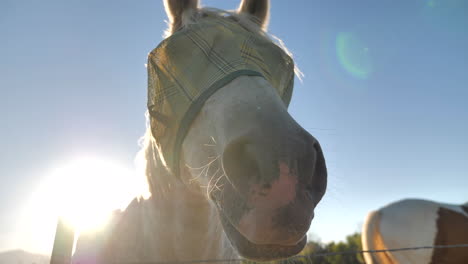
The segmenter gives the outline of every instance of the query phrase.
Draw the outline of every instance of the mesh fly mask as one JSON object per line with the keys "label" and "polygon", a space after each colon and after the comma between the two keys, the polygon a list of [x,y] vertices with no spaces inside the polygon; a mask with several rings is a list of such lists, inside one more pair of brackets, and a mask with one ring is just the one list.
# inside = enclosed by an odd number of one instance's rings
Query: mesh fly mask
{"label": "mesh fly mask", "polygon": [[182,143],[192,122],[200,111],[205,101],[218,90],[239,76],[260,76],[266,79],[276,90],[287,107],[291,99],[294,77],[294,61],[281,48],[263,36],[249,31],[232,19],[212,15],[208,15],[195,24],[188,25],[161,42],[148,56],[148,108],[150,115],[151,130],[160,151],[161,159],[174,175],[179,176],[179,155]]}

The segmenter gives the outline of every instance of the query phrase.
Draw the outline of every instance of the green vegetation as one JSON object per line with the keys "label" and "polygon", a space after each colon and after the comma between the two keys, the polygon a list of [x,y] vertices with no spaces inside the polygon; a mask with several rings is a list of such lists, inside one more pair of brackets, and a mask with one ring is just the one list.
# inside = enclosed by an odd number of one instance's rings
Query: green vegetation
{"label": "green vegetation", "polygon": [[[360,233],[356,233],[346,237],[346,242],[332,242],[324,244],[324,243],[313,241],[309,241],[305,248],[299,255],[304,257],[297,257],[281,261],[271,262],[268,264],[365,264],[362,254],[345,254],[326,256],[312,256],[315,254],[327,253],[346,252],[357,251],[362,250],[361,239]],[[244,261],[244,264],[253,264],[256,262]]]}

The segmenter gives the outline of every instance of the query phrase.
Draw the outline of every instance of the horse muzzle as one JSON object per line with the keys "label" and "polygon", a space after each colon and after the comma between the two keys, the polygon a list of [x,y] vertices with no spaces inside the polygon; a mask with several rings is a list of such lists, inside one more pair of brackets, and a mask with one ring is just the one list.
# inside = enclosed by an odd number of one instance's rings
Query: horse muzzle
{"label": "horse muzzle", "polygon": [[300,129],[296,134],[284,140],[274,134],[264,138],[248,136],[241,137],[226,146],[223,157],[223,165],[225,173],[229,181],[224,188],[222,198],[218,203],[225,218],[240,236],[253,245],[270,247],[274,246],[288,248],[295,248],[304,243],[308,229],[314,216],[314,209],[325,193],[327,177],[325,162],[321,148],[317,141],[304,130]]}

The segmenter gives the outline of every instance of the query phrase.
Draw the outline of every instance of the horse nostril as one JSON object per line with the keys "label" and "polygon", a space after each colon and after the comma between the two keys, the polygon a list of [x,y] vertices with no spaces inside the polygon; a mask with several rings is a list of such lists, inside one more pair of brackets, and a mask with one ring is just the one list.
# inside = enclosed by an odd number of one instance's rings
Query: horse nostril
{"label": "horse nostril", "polygon": [[259,177],[259,170],[257,162],[255,155],[251,149],[251,145],[246,142],[242,140],[237,140],[229,144],[228,144],[224,151],[222,160],[223,162],[223,168],[226,175],[229,180],[237,187],[241,187],[240,184],[245,184]]}
{"label": "horse nostril", "polygon": [[325,159],[321,148],[319,143],[315,142],[313,146],[316,155],[315,160],[314,169],[311,183],[308,188],[315,193],[318,200],[317,203],[318,203],[325,192],[327,184],[327,171]]}

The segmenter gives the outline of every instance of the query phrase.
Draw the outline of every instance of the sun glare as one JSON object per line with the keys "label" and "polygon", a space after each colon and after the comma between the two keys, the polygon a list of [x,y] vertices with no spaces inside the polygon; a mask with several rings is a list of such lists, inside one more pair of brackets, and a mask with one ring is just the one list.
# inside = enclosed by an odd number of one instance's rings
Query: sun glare
{"label": "sun glare", "polygon": [[145,183],[135,172],[111,161],[95,157],[83,157],[64,164],[59,164],[45,177],[37,191],[33,194],[26,218],[30,221],[28,235],[30,242],[29,247],[40,252],[49,251],[53,245],[44,246],[44,241],[53,241],[55,227],[59,216],[74,227],[77,233],[99,229],[105,224],[112,212],[117,209],[124,209],[132,199],[138,196],[147,196]]}

